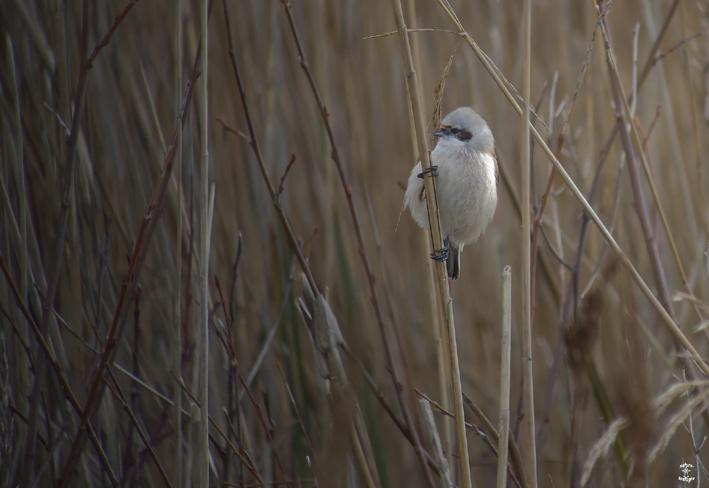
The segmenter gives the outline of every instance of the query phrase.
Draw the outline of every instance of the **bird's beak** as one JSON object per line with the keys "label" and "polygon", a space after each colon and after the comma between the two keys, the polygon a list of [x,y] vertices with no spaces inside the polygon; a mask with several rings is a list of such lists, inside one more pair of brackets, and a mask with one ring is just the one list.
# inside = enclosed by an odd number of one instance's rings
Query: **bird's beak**
{"label": "bird's beak", "polygon": [[431,136],[435,136],[442,137],[445,135],[444,129],[442,128],[441,128],[430,134]]}

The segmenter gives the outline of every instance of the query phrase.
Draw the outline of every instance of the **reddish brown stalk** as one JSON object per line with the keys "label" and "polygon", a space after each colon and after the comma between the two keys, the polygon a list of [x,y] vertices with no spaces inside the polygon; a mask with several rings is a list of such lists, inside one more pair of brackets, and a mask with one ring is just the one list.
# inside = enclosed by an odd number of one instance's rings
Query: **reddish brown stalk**
{"label": "reddish brown stalk", "polygon": [[283,192],[284,188],[284,184],[288,174],[297,158],[296,152],[293,152],[284,172],[280,180],[279,186],[276,194],[278,199]]}
{"label": "reddish brown stalk", "polygon": [[[646,134],[644,130],[638,117],[636,116],[633,121],[639,134],[642,138],[642,150],[646,153],[647,160],[651,173],[653,172],[654,164],[651,154],[649,144],[648,142],[649,138],[649,134]],[[651,131],[660,114],[659,105],[658,103],[658,109],[656,115],[656,117],[653,121],[649,131]],[[684,274],[683,269],[681,274],[684,282],[686,283],[686,277]]]}
{"label": "reddish brown stalk", "polygon": [[59,481],[59,486],[63,486],[67,481],[73,468],[78,460],[83,443],[82,429],[87,423],[104,390],[99,388],[102,383],[103,373],[115,349],[123,310],[130,300],[152,236],[162,213],[162,208],[173,167],[176,151],[178,136],[190,107],[196,81],[199,74],[198,68],[201,49],[197,49],[195,61],[178,122],[174,128],[168,152],[164,160],[160,177],[157,181],[153,195],[149,203],[138,233],[131,256],[128,270],[123,279],[114,314],[100,359],[94,369],[88,382],[88,392],[84,410],[79,426],[79,431],[73,442]]}
{"label": "reddish brown stalk", "polygon": [[305,74],[322,118],[331,147],[331,158],[336,167],[346,196],[356,236],[359,254],[367,276],[370,290],[370,296],[379,328],[385,352],[386,366],[392,378],[402,413],[415,441],[414,449],[418,456],[429,486],[436,487],[432,475],[422,451],[422,446],[414,426],[413,419],[403,395],[403,387],[398,376],[388,335],[383,319],[376,288],[376,280],[367,255],[363,237],[352,195],[352,187],[348,184],[329,119],[329,111],[323,102],[306,58],[295,23],[290,2],[282,0],[283,5],[298,53],[300,66]]}
{"label": "reddish brown stalk", "polygon": [[[139,376],[139,366],[138,362],[139,342],[140,328],[139,330],[140,306],[140,301],[141,287],[137,287],[134,296],[134,310],[133,333],[133,341],[131,353],[132,361],[132,373],[134,377],[130,382],[131,386],[130,403],[131,408],[135,409],[138,399],[139,394],[136,380]],[[130,424],[127,437],[124,467],[137,466],[137,454],[134,449],[133,435],[134,425]],[[136,469],[136,476],[139,474]],[[123,469],[124,473],[127,470]]]}
{"label": "reddish brown stalk", "polygon": [[[322,295],[313,276],[308,262],[303,253],[287,216],[278,198],[273,184],[266,168],[265,162],[258,142],[246,97],[246,94],[235,53],[226,0],[223,1],[229,50],[229,55],[232,67],[236,80],[249,133],[245,138],[255,154],[258,165],[272,201],[285,232],[290,246],[296,256],[309,285],[315,296],[321,297]],[[321,351],[325,356],[328,366],[335,378],[341,381],[346,392],[351,395],[344,369],[339,359],[339,353],[336,349],[329,351]],[[222,120],[218,119],[225,129],[236,134],[243,136],[239,131],[229,126]],[[336,403],[342,401],[342,395],[334,395]],[[238,375],[241,382],[247,387],[240,372]],[[252,398],[248,388],[246,388],[247,393]],[[262,421],[266,430],[266,423]]]}
{"label": "reddish brown stalk", "polygon": [[[53,314],[53,308],[64,258],[64,248],[66,240],[71,207],[71,199],[75,169],[76,150],[84,101],[84,95],[87,75],[90,67],[87,62],[87,57],[91,1],[84,0],[82,12],[82,27],[80,45],[81,62],[74,103],[75,108],[72,119],[71,130],[67,143],[67,148],[57,243],[55,249],[55,255],[52,261],[54,265],[49,276],[48,287],[42,305],[42,314],[40,329],[42,336],[47,333]],[[39,403],[41,387],[45,380],[46,372],[46,360],[40,356],[29,401],[28,424],[25,439],[23,459],[24,459],[20,488],[28,488],[32,483],[33,479],[37,410]]]}
{"label": "reddish brown stalk", "polygon": [[[121,403],[125,412],[127,413],[131,420],[131,426],[133,426],[143,442],[145,447],[156,466],[160,474],[167,486],[171,487],[172,485],[167,474],[158,457],[147,435],[143,430],[132,408],[127,402],[123,393],[110,367],[107,371],[111,379],[111,383],[105,382],[108,388]],[[137,461],[135,467],[137,477],[138,471]]]}
{"label": "reddish brown stalk", "polygon": [[[655,116],[652,121],[646,135],[643,131],[643,148],[644,147],[647,151],[648,147],[648,142],[649,138],[652,133],[661,114],[661,105],[658,103]],[[638,118],[636,116],[636,125],[642,132],[642,127]]]}
{"label": "reddish brown stalk", "polygon": [[[267,171],[256,135],[246,99],[246,95],[235,54],[234,46],[229,23],[229,17],[226,2],[224,2],[225,14],[225,20],[227,24],[227,33],[229,45],[229,56],[236,79],[248,127],[249,135],[245,138],[255,153],[259,167],[276,210],[286,233],[291,247],[295,253],[299,263],[313,291],[316,295],[320,293],[311,272],[307,261],[298,245],[289,221],[276,197],[276,192]],[[411,434],[411,430],[403,427],[402,423],[395,422],[405,435],[415,449],[420,445],[415,434]],[[437,471],[435,461],[426,451],[419,447],[419,454],[423,456],[426,464]],[[218,118],[225,129],[237,135],[244,136],[238,130],[231,127],[222,120]],[[347,194],[351,197],[351,189],[347,188]],[[401,385],[397,382],[397,391],[401,390]],[[395,420],[394,411],[388,410]]]}
{"label": "reddish brown stalk", "polygon": [[87,61],[88,67],[91,68],[93,63],[100,52],[110,41],[111,36],[136,3],[139,0],[131,0],[115,18],[113,23],[101,40],[97,43]]}
{"label": "reddish brown stalk", "polygon": [[[73,186],[77,145],[85,96],[86,80],[93,63],[100,52],[109,42],[111,37],[117,28],[138,0],[132,0],[116,18],[111,26],[93,50],[90,56],[87,56],[90,18],[91,14],[91,2],[84,1],[82,13],[82,31],[80,45],[80,51],[82,58],[74,102],[75,108],[72,118],[71,130],[68,139],[63,192],[59,222],[59,230],[56,248],[56,256],[53,260],[54,264],[49,281],[49,286],[42,305],[42,317],[40,328],[42,334],[46,334],[53,314],[53,306],[57,291],[59,278],[63,264],[64,250],[68,228],[71,205],[71,194]],[[44,359],[40,359],[31,394],[28,418],[29,422],[26,435],[24,459],[24,468],[21,483],[22,487],[28,486],[32,480],[36,425],[36,413],[39,397],[39,392],[44,381],[46,367]]]}
{"label": "reddish brown stalk", "polygon": [[[301,267],[316,297],[320,293],[307,261],[299,245],[289,220],[277,198],[277,194],[266,168],[263,156],[256,135],[253,123],[246,99],[246,94],[236,58],[228,11],[227,2],[223,0],[230,61],[236,80],[249,132],[248,142],[256,156],[258,164],[272,201],[286,233],[290,246],[295,253]],[[222,120],[218,118],[224,127],[238,135],[241,135],[239,131],[230,127]]]}
{"label": "reddish brown stalk", "polygon": [[[0,267],[4,274],[12,292],[15,297],[16,304],[27,320],[40,347],[43,351],[46,359],[55,371],[63,393],[66,398],[80,417],[84,417],[84,412],[70,385],[58,360],[54,359],[51,350],[39,328],[38,324],[35,322],[34,317],[22,299],[19,291],[16,285],[11,278],[11,274],[3,257],[0,253]],[[90,440],[99,455],[102,466],[110,478],[113,485],[116,486],[119,482],[114,473],[107,456],[102,447],[90,422],[86,424],[87,432]]]}

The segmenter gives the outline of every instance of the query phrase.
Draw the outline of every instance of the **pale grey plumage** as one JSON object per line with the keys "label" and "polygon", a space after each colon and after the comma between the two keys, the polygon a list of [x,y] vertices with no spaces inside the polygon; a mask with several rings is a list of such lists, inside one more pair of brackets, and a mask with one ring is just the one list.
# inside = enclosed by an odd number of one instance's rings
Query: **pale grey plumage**
{"label": "pale grey plumage", "polygon": [[[435,180],[442,236],[449,241],[450,253],[447,265],[449,276],[456,280],[460,274],[460,253],[465,245],[476,241],[493,218],[497,203],[498,172],[493,137],[488,125],[471,107],[461,107],[447,115],[442,122],[442,127],[433,134],[440,136],[437,146],[431,154],[431,164],[438,167]],[[410,175],[405,197],[405,204],[410,210],[413,218],[422,228],[428,228],[429,224],[423,180],[417,176],[422,172],[420,161],[414,168]]]}

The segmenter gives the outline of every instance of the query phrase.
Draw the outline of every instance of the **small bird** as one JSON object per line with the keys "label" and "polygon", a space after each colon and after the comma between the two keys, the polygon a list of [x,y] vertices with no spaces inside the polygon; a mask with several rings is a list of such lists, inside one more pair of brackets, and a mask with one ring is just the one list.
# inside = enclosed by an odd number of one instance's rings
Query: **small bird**
{"label": "small bird", "polygon": [[[476,241],[493,218],[497,206],[498,169],[493,136],[489,126],[471,107],[460,107],[445,117],[440,128],[430,135],[441,137],[434,151],[430,154],[432,174],[435,178],[435,187],[439,210],[440,225],[445,247],[433,253],[430,258],[447,261],[447,273],[453,280],[460,277],[460,255],[465,245]],[[413,219],[423,228],[429,228],[429,224],[421,163],[418,162],[409,177],[404,204],[410,209]]]}

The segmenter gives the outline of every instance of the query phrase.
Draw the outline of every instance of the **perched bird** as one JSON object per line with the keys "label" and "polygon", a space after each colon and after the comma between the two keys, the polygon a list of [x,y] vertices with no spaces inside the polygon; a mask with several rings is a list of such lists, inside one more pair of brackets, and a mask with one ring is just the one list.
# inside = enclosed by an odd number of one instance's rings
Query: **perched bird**
{"label": "perched bird", "polygon": [[[447,260],[447,273],[451,278],[458,279],[460,275],[460,255],[465,245],[476,241],[493,218],[497,204],[498,170],[493,136],[487,124],[471,107],[461,107],[448,114],[444,119],[440,128],[431,134],[440,138],[434,151],[430,154],[432,174],[435,178],[435,187],[439,209],[440,225],[446,248],[434,252],[431,257],[438,260]],[[413,219],[423,228],[429,228],[429,224],[421,163],[419,161],[409,177],[404,204],[410,209]]]}

